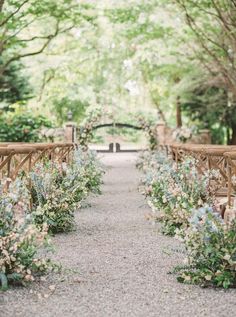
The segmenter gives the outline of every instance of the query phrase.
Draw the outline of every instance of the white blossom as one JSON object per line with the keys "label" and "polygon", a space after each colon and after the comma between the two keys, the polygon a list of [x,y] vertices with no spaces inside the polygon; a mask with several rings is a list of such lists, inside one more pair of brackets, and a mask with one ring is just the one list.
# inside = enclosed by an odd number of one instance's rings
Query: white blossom
{"label": "white blossom", "polygon": [[136,96],[140,94],[139,88],[136,81],[130,80],[126,82],[124,86],[124,88],[128,90],[130,95],[132,96]]}
{"label": "white blossom", "polygon": [[133,65],[133,64],[132,60],[128,59],[126,60],[124,60],[123,65],[125,69],[130,70],[132,69]]}

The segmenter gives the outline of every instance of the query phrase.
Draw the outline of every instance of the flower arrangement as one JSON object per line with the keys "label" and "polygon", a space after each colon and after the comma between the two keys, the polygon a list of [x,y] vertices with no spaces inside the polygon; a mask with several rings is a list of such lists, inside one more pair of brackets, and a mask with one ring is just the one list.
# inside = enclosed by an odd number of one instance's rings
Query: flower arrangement
{"label": "flower arrangement", "polygon": [[74,152],[74,156],[69,171],[72,176],[74,180],[73,183],[75,183],[75,179],[77,179],[77,184],[82,182],[83,179],[85,189],[84,192],[84,199],[88,193],[100,194],[101,192],[100,188],[102,183],[102,178],[104,171],[99,161],[97,160],[95,152],[89,151],[84,152],[80,147]]}
{"label": "flower arrangement", "polygon": [[176,140],[178,142],[186,143],[187,141],[191,139],[194,134],[196,133],[196,129],[195,127],[191,128],[187,127],[182,127],[174,130],[173,135],[174,140]]}
{"label": "flower arrangement", "polygon": [[33,223],[33,220],[29,213],[29,193],[23,181],[18,179],[13,183],[11,184],[7,193],[4,193],[1,188],[0,203],[0,281],[2,290],[7,290],[9,282],[15,282],[15,281],[23,283],[34,280],[35,274],[45,272],[48,268],[50,263],[49,259],[37,257],[38,251],[47,241],[47,227],[44,223],[40,231]]}
{"label": "flower arrangement", "polygon": [[51,233],[66,232],[72,230],[74,226],[74,213],[76,209],[80,207],[81,201],[87,197],[90,192],[99,193],[101,184],[102,170],[99,166],[93,153],[89,151],[85,152],[80,149],[74,152],[74,156],[71,165],[64,163],[61,165],[50,162],[46,164],[39,164],[30,175],[32,186],[33,205],[35,210],[33,214],[35,222],[40,228],[45,222],[48,224],[49,230]]}
{"label": "flower arrangement", "polygon": [[146,176],[143,182],[146,189],[145,193],[152,202],[153,206],[160,212],[158,217],[163,223],[163,232],[170,235],[175,235],[176,229],[187,226],[190,213],[192,208],[199,207],[208,202],[208,203],[212,202],[212,193],[209,192],[209,180],[211,176],[207,174],[200,176],[197,172],[196,162],[192,159],[188,158],[181,164],[177,165],[167,158],[165,154],[161,152],[162,153],[154,153],[149,157],[147,166],[143,167]]}
{"label": "flower arrangement", "polygon": [[154,150],[157,148],[158,144],[156,131],[156,127],[152,120],[148,120],[146,119],[142,116],[138,116],[137,119],[140,126],[147,134],[149,138],[149,142],[150,150]]}
{"label": "flower arrangement", "polygon": [[70,231],[74,226],[74,212],[80,205],[82,200],[86,198],[89,193],[100,193],[100,187],[102,180],[103,170],[97,161],[94,153],[88,152],[79,149],[74,152],[74,156],[70,164],[63,163],[61,164],[49,161],[41,163],[35,166],[34,170],[29,174],[28,178],[24,176],[11,183],[8,191],[4,193],[5,184],[3,180],[0,189],[0,285],[3,290],[7,289],[9,282],[14,281],[25,283],[33,280],[38,273],[42,273],[54,266],[47,258],[38,257],[37,255],[43,246],[48,243],[48,232],[53,233]]}
{"label": "flower arrangement", "polygon": [[175,268],[175,272],[178,272],[178,281],[186,283],[193,283],[208,286],[215,286],[227,288],[236,286],[236,219],[234,215],[227,223],[223,221],[214,197],[214,187],[212,191],[209,185],[211,180],[215,180],[220,176],[217,171],[211,170],[201,176],[197,171],[197,161],[187,158],[181,163],[178,166],[163,153],[159,152],[149,152],[142,155],[138,162],[138,167],[142,169],[145,175],[143,182],[145,195],[151,200],[151,205],[158,217],[164,224],[163,233],[176,236],[184,243],[187,253],[186,265]]}
{"label": "flower arrangement", "polygon": [[64,232],[71,230],[73,228],[74,220],[74,212],[73,200],[69,192],[65,192],[62,187],[63,179],[62,175],[57,166],[52,163],[47,163],[47,165],[42,164],[38,164],[34,170],[30,174],[32,184],[33,212],[34,222],[40,229],[46,222],[51,233]]}
{"label": "flower arrangement", "polygon": [[200,284],[204,286],[210,285],[227,288],[236,286],[236,224],[235,220],[227,225],[223,221],[218,212],[217,212],[210,206],[207,205],[199,209],[193,210],[190,220],[190,225],[184,235],[183,239],[187,252],[186,266],[178,269],[179,274],[178,278],[179,282]]}
{"label": "flower arrangement", "polygon": [[94,126],[98,123],[101,118],[102,114],[102,108],[100,107],[95,107],[91,108],[88,108],[85,119],[80,126],[78,136],[78,142],[80,145],[82,149],[87,150],[88,146],[88,143],[92,140],[93,134],[93,130]]}

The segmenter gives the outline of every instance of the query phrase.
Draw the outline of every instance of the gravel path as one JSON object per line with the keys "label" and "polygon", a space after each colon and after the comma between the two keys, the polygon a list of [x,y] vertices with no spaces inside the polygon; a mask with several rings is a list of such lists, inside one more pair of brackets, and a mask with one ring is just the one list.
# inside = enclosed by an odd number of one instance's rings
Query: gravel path
{"label": "gravel path", "polygon": [[177,241],[172,238],[165,237],[159,232],[158,227],[152,225],[147,219],[150,211],[143,198],[137,191],[139,175],[135,168],[136,154],[106,154],[102,158],[107,170],[102,196],[90,199],[88,207],[81,210],[77,215],[77,230],[69,234],[58,235],[54,240],[56,245],[55,260],[61,262],[65,269],[59,274],[52,274],[43,281],[33,283],[30,287],[12,289],[5,293],[0,295],[0,317],[20,317],[63,317],[77,317],[94,316],[98,317],[117,316],[127,317],[138,316],[154,316],[158,317],[167,316],[228,316],[236,316],[236,290],[227,291],[210,289],[203,289],[199,287],[179,284],[172,274],[167,274],[175,265],[182,262],[181,247]]}

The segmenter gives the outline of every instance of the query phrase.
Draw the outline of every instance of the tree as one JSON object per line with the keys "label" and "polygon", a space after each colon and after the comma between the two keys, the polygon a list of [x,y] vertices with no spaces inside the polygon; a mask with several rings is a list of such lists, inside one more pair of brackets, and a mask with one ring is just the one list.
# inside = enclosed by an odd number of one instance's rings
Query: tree
{"label": "tree", "polygon": [[231,0],[202,0],[198,1],[190,0],[175,0],[185,15],[185,20],[192,33],[197,41],[199,47],[194,49],[197,51],[197,56],[212,75],[220,74],[217,78],[218,82],[230,90],[236,95],[236,80],[235,57],[236,49],[235,45],[236,37],[235,31],[236,25],[236,2]]}
{"label": "tree", "polygon": [[53,39],[72,30],[80,25],[81,21],[85,19],[92,22],[93,18],[85,13],[91,6],[80,4],[75,0],[6,0],[0,2],[0,56],[1,60],[0,71],[0,76],[2,76],[4,71],[10,64],[23,58],[40,54],[50,45]]}
{"label": "tree", "polygon": [[233,144],[234,137],[232,134],[232,128],[236,123],[236,103],[228,104],[228,98],[227,91],[221,87],[221,89],[213,85],[209,85],[208,80],[204,81],[204,75],[200,76],[200,75],[196,78],[185,78],[185,85],[182,81],[182,87],[178,87],[182,95],[182,108],[185,114],[189,117],[191,121],[196,123],[201,128],[206,128],[211,130],[214,143],[222,143]]}
{"label": "tree", "polygon": [[55,115],[56,115],[57,121],[60,125],[67,121],[68,121],[68,114],[71,113],[73,121],[78,122],[83,116],[85,112],[86,108],[88,108],[88,103],[82,101],[78,99],[72,100],[67,97],[62,98],[62,99],[53,101],[53,107]]}
{"label": "tree", "polygon": [[0,103],[3,103],[4,108],[7,109],[9,105],[19,101],[25,101],[31,97],[32,97],[32,90],[30,86],[27,78],[22,73],[22,66],[19,62],[17,63],[15,62],[10,65],[4,70],[3,75],[0,79]]}
{"label": "tree", "polygon": [[[235,66],[236,50],[236,35],[235,31],[236,27],[236,2],[231,0],[221,0],[217,1],[213,0],[201,0],[197,1],[191,0],[175,0],[175,2],[183,12],[188,29],[186,34],[196,40],[192,44],[192,48],[195,53],[193,56],[198,60],[200,65],[208,71],[208,88],[212,87],[212,93],[216,88],[225,90],[226,99],[232,92],[232,99],[229,103],[233,104],[236,99],[236,70]],[[232,132],[227,133],[232,136],[231,137],[230,143],[236,144],[236,132],[235,107],[227,107],[229,100],[225,102],[223,107],[227,109],[227,116],[229,119],[224,120],[228,123],[228,127]]]}
{"label": "tree", "polygon": [[173,26],[162,23],[159,18],[165,9],[159,1],[152,0],[147,3],[143,1],[137,1],[137,5],[128,4],[123,7],[109,9],[104,12],[109,18],[113,26],[120,31],[115,31],[119,36],[121,41],[126,43],[126,52],[129,52],[129,59],[133,64],[134,70],[132,76],[139,82],[142,87],[142,90],[146,90],[144,99],[148,100],[149,105],[155,107],[158,111],[159,117],[166,122],[168,115],[171,111],[170,107],[166,108],[162,103],[164,98],[161,95],[161,91],[163,87],[163,81],[161,81],[159,74],[159,69],[161,61],[159,59],[161,52],[165,53],[168,51],[166,47],[163,47],[163,43],[167,43],[173,35]]}

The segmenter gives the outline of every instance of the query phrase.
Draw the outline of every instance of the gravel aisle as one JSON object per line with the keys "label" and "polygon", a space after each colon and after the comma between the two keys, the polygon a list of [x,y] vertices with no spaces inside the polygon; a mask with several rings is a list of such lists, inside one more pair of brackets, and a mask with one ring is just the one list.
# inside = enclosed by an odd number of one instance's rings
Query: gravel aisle
{"label": "gravel aisle", "polygon": [[183,285],[176,282],[175,276],[167,274],[175,264],[181,263],[182,259],[178,242],[171,238],[165,237],[158,232],[158,228],[150,224],[146,219],[150,211],[143,198],[137,191],[139,175],[135,168],[136,154],[105,154],[102,159],[106,166],[107,171],[103,188],[103,195],[89,200],[90,206],[81,210],[77,215],[78,226],[76,231],[66,235],[59,235],[54,239],[56,246],[55,260],[61,262],[66,269],[60,274],[54,274],[39,283],[33,283],[30,287],[14,289],[0,295],[0,316],[43,317],[72,317],[95,316],[99,317],[116,316],[128,317],[137,316],[155,316],[159,317],[166,316],[236,316],[236,290],[231,290],[226,292],[221,290],[203,289],[196,286]]}

